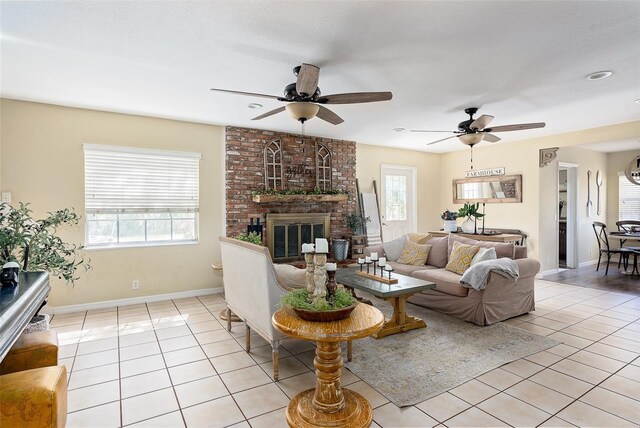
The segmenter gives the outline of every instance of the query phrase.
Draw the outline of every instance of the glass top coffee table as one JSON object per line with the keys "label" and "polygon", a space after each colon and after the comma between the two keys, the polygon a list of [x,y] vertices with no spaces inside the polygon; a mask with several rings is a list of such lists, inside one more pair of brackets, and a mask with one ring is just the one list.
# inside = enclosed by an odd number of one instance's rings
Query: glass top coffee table
{"label": "glass top coffee table", "polygon": [[362,276],[358,274],[359,268],[341,268],[337,270],[335,278],[336,282],[343,285],[348,288],[361,290],[390,302],[393,307],[394,312],[390,319],[386,320],[381,330],[376,334],[371,336],[375,338],[381,338],[386,336],[411,330],[426,327],[424,320],[411,316],[406,313],[406,300],[414,294],[424,290],[435,288],[435,283],[395,273],[392,273],[392,278],[397,278],[399,283],[393,284],[389,284]]}

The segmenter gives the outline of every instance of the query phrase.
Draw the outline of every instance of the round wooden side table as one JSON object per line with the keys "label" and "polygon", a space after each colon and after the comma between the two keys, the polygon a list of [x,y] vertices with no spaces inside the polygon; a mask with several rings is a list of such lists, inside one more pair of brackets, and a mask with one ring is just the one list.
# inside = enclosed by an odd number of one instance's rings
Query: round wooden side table
{"label": "round wooden side table", "polygon": [[347,319],[335,322],[311,322],[300,319],[291,308],[283,308],[273,314],[272,323],[277,329],[292,337],[316,342],[316,355],[314,362],[317,377],[315,389],[309,389],[294,397],[287,408],[286,416],[289,427],[369,427],[372,421],[372,409],[367,400],[356,392],[342,388],[340,379],[343,362],[340,349],[340,342],[362,338],[372,335],[381,329],[384,323],[384,315],[373,306],[359,304]]}

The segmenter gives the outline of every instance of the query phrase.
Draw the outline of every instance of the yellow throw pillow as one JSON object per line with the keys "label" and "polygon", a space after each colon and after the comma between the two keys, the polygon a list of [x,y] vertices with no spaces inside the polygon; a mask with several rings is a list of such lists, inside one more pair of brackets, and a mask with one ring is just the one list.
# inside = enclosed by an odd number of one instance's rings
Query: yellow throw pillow
{"label": "yellow throw pillow", "polygon": [[418,266],[421,265],[425,265],[427,260],[431,245],[423,245],[415,243],[409,240],[407,240],[404,245],[401,256],[397,261],[398,263]]}
{"label": "yellow throw pillow", "polygon": [[458,241],[454,242],[452,251],[445,269],[458,274],[462,275],[469,267],[473,258],[478,251],[480,247],[470,245],[462,244]]}

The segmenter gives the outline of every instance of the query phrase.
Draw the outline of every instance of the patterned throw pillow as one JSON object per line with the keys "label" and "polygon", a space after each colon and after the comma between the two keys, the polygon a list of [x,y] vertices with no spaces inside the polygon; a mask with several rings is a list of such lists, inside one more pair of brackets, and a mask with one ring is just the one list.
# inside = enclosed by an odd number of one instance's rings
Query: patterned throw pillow
{"label": "patterned throw pillow", "polygon": [[458,274],[462,275],[469,267],[473,258],[478,251],[480,247],[470,245],[462,244],[459,242],[454,242],[452,251],[445,269]]}
{"label": "patterned throw pillow", "polygon": [[402,253],[397,262],[403,264],[420,266],[421,265],[425,265],[426,263],[431,246],[418,244],[411,241],[407,240],[404,245]]}

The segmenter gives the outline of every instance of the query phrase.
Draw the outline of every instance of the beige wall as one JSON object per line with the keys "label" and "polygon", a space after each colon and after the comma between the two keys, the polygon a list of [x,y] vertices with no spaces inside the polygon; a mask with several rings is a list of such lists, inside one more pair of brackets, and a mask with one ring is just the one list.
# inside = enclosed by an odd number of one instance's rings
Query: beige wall
{"label": "beige wall", "polygon": [[[474,149],[474,169],[505,166],[507,174],[523,174],[523,203],[486,204],[486,227],[493,227],[522,229],[530,235],[527,241],[530,256],[537,258],[543,263],[542,271],[549,270],[554,263],[546,264],[547,257],[553,260],[557,253],[556,235],[540,229],[541,209],[547,210],[546,205],[553,206],[557,198],[555,184],[553,188],[549,188],[549,176],[540,172],[553,168],[557,170],[557,166],[549,165],[543,169],[539,168],[539,149],[550,147],[566,147],[589,143],[617,141],[640,137],[640,121],[626,123],[533,139],[519,141],[507,144],[483,144]],[[446,208],[460,208],[452,203],[451,179],[464,177],[464,172],[469,169],[469,149],[443,154],[441,160],[441,188],[440,211]],[[508,139],[510,134],[504,133],[503,139]]]}
{"label": "beige wall", "polygon": [[[84,214],[83,143],[116,145],[171,150],[200,152],[200,201],[199,244],[87,251],[94,269],[83,275],[73,288],[55,279],[49,302],[52,306],[69,305],[201,289],[221,286],[221,278],[212,272],[211,264],[220,260],[217,237],[224,234],[223,172],[224,168],[223,145],[224,131],[222,127],[137,116],[110,113],[3,99],[1,103],[1,175],[2,191],[11,191],[14,204],[20,202],[30,202],[35,215],[39,217],[48,211],[69,207],[75,208],[78,213]],[[84,243],[84,224],[74,230],[65,232],[65,238],[71,242]],[[140,280],[140,290],[131,290],[131,282],[135,279]]]}
{"label": "beige wall", "polygon": [[440,210],[437,203],[440,197],[440,155],[436,154],[369,145],[359,143],[356,147],[356,177],[359,182],[361,192],[373,192],[372,181],[376,181],[377,189],[379,196],[381,189],[381,165],[386,164],[417,167],[417,232],[423,232],[441,229]]}
{"label": "beige wall", "polygon": [[607,214],[607,224],[615,229],[615,222],[619,221],[619,204],[618,200],[619,172],[623,172],[630,161],[640,155],[640,150],[632,150],[634,151],[617,152],[608,154],[608,174],[605,178],[605,182],[604,184],[607,188],[607,201],[608,205]]}

